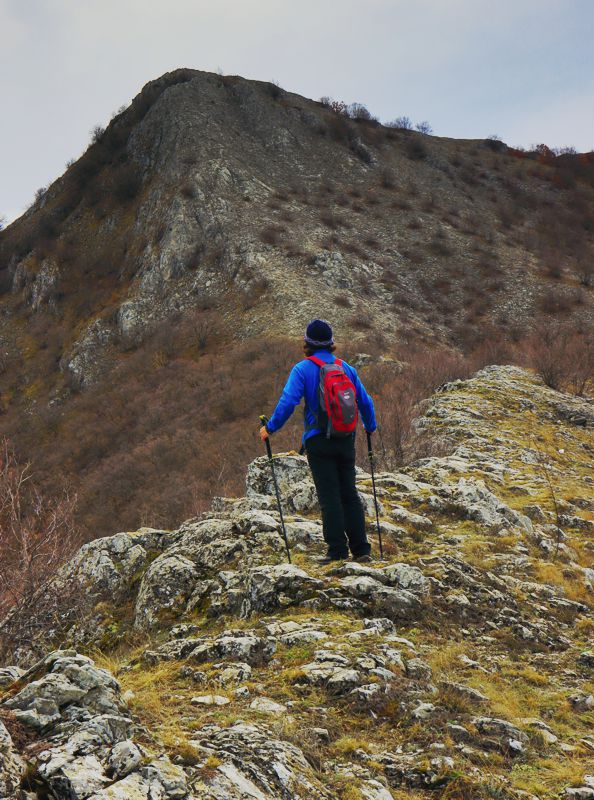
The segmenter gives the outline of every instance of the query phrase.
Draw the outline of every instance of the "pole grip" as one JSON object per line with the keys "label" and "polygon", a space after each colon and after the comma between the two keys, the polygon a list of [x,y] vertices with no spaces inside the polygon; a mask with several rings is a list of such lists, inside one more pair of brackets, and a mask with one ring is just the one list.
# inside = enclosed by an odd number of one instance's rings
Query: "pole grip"
{"label": "pole grip", "polygon": [[[267,453],[269,460],[272,460],[272,454],[271,445],[268,437],[265,441],[265,445]],[[259,420],[264,427],[268,421],[268,417],[265,415],[259,415]]]}
{"label": "pole grip", "polygon": [[373,457],[373,452],[371,438],[371,433],[368,431],[366,431],[367,440],[368,452],[369,458],[372,459]]}

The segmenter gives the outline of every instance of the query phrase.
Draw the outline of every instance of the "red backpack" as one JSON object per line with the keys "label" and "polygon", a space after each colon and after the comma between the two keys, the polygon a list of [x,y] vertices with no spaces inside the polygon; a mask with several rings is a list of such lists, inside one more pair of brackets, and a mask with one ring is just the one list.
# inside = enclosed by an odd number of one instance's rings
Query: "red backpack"
{"label": "red backpack", "polygon": [[321,359],[311,355],[308,359],[320,367],[319,387],[318,391],[319,407],[316,427],[326,432],[326,438],[344,437],[354,433],[358,419],[358,411],[355,386],[345,372],[341,360],[336,358],[333,363],[326,363]]}

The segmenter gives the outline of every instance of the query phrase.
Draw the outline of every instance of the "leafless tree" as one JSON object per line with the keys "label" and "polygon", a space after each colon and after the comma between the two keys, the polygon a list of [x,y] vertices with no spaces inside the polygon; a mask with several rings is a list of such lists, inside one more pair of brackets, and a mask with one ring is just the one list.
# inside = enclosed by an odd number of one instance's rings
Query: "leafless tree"
{"label": "leafless tree", "polygon": [[48,625],[48,618],[53,616],[64,597],[47,590],[48,583],[59,567],[73,552],[79,543],[74,517],[76,497],[67,491],[55,499],[45,498],[33,482],[33,474],[29,464],[20,465],[8,440],[4,438],[0,443],[0,652],[5,652],[33,639],[40,626]]}
{"label": "leafless tree", "polygon": [[546,385],[557,390],[565,389],[577,394],[584,394],[594,382],[594,333],[591,329],[583,328],[571,323],[557,323],[544,320],[535,326],[528,338],[525,350],[525,357],[528,365],[535,369]]}
{"label": "leafless tree", "polygon": [[433,130],[429,122],[425,120],[420,122],[415,125],[416,130],[424,135],[428,135],[432,134]]}
{"label": "leafless tree", "polygon": [[349,116],[353,119],[358,119],[369,120],[373,118],[366,106],[360,103],[355,102],[349,105],[348,111]]}
{"label": "leafless tree", "polygon": [[413,125],[412,120],[407,116],[399,116],[392,121],[387,124],[388,128],[389,127],[406,130],[413,130]]}
{"label": "leafless tree", "polygon": [[105,128],[97,124],[91,130],[91,143],[95,143],[99,142],[105,132]]}

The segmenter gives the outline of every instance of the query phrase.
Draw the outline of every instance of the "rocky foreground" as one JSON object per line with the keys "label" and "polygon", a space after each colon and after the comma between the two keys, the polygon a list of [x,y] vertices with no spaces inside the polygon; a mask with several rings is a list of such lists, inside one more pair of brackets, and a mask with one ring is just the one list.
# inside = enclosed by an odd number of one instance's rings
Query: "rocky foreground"
{"label": "rocky foreground", "polygon": [[[277,458],[294,564],[286,564],[267,463],[259,458],[248,467],[246,497],[214,500],[212,511],[172,532],[147,529],[101,539],[84,546],[58,577],[65,586],[81,585],[81,602],[65,640],[53,642],[51,632],[0,670],[0,798],[268,800],[387,800],[408,797],[479,798],[594,798],[594,477],[594,409],[591,402],[551,391],[530,374],[511,367],[490,367],[468,380],[445,385],[427,404],[419,426],[451,445],[449,456],[426,458],[397,473],[383,473],[378,480],[386,560],[368,565],[345,563],[323,568],[311,556],[324,550],[314,493],[305,459],[291,454]],[[358,485],[370,516],[373,509],[369,475],[361,472]]]}

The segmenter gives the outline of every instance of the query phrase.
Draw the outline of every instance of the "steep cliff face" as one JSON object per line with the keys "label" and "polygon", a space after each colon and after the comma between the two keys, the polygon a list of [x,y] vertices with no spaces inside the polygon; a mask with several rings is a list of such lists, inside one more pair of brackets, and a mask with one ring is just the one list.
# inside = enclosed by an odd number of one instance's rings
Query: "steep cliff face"
{"label": "steep cliff face", "polygon": [[[419,424],[428,436],[440,436],[448,455],[425,458],[398,473],[382,473],[377,479],[386,559],[367,565],[346,562],[322,568],[312,556],[324,549],[315,494],[305,460],[291,453],[276,458],[293,564],[287,564],[267,461],[259,458],[250,465],[243,499],[216,498],[210,511],[172,531],[149,529],[103,538],[84,546],[56,580],[60,591],[81,586],[79,609],[63,608],[65,634],[45,636],[20,648],[18,662],[0,668],[0,784],[9,797],[271,799],[389,800],[404,797],[592,798],[594,584],[593,411],[591,402],[548,390],[530,373],[511,367],[488,367],[468,380],[448,384],[426,404]],[[370,475],[361,470],[357,481],[375,541]]]}

